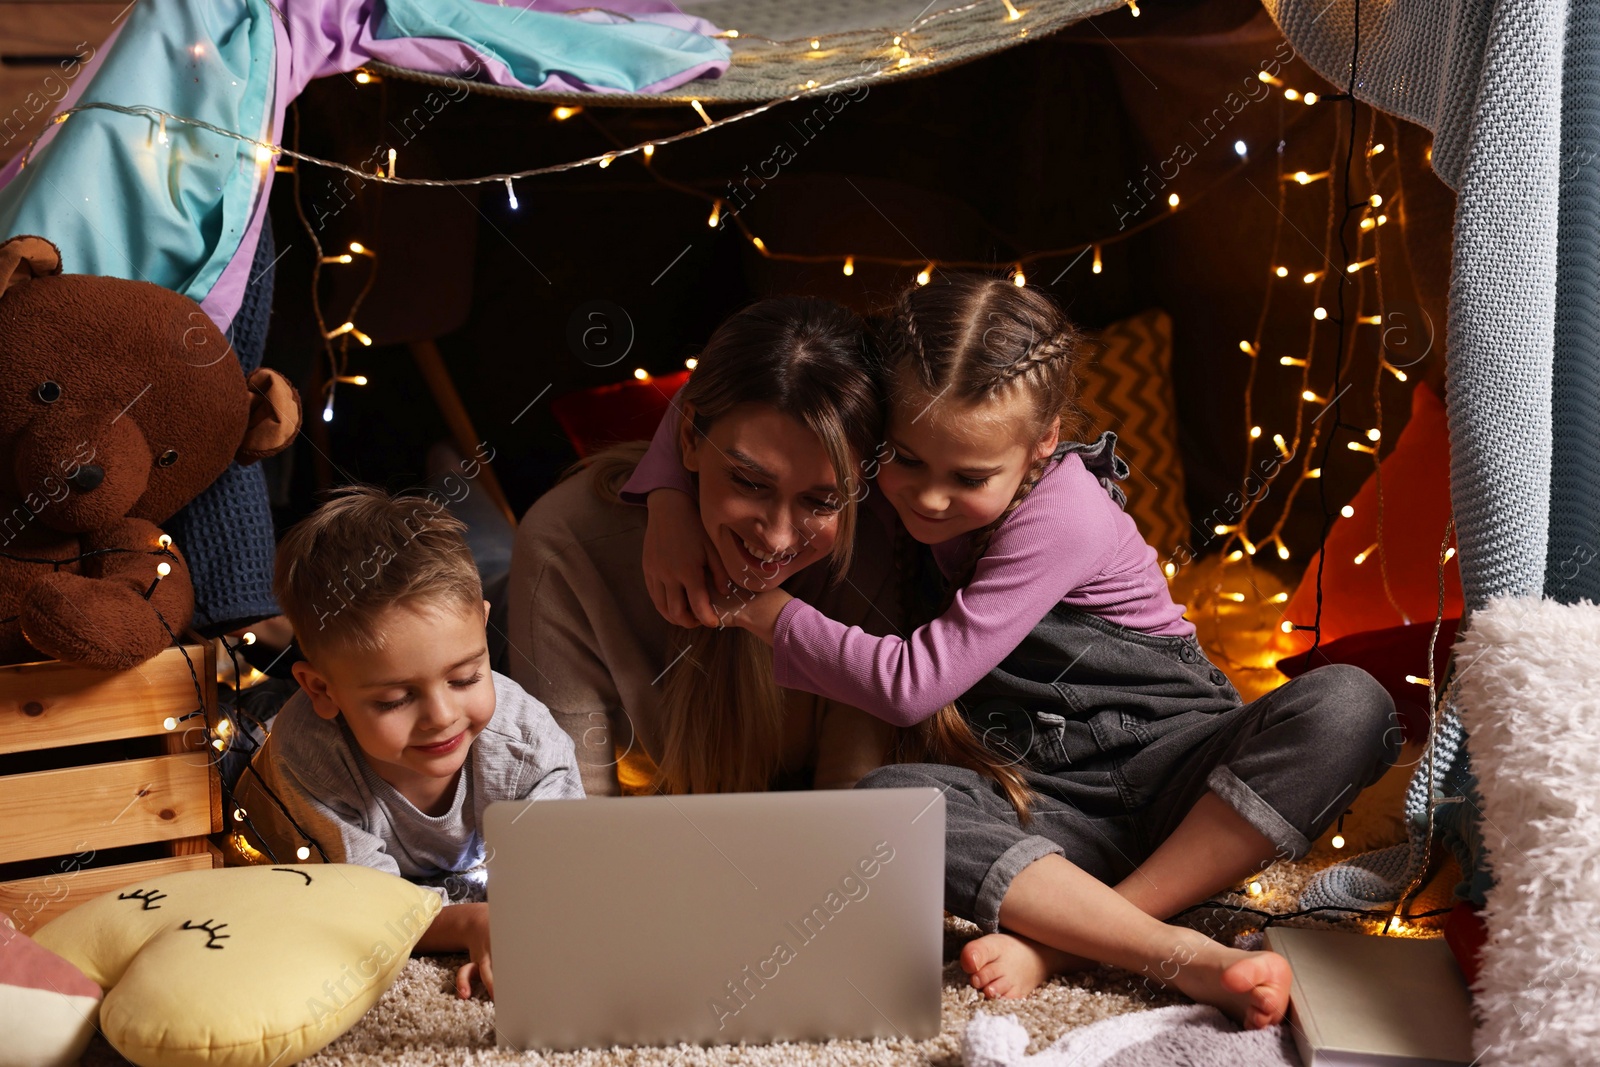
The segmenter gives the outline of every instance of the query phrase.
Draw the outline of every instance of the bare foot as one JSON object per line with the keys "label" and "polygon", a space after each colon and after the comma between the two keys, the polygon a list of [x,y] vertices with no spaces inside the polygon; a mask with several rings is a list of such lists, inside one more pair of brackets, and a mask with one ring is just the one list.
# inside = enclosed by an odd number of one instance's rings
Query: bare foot
{"label": "bare foot", "polygon": [[960,954],[961,963],[972,985],[991,998],[1025,998],[1053,975],[1094,966],[1094,962],[1026,938],[1003,932],[998,932],[980,937],[966,944]]}
{"label": "bare foot", "polygon": [[1215,1006],[1248,1029],[1259,1029],[1278,1023],[1287,1011],[1291,972],[1288,961],[1276,953],[1263,951],[1247,952],[1223,946],[1201,936],[1205,944],[1193,943],[1194,955],[1181,963],[1169,982],[1193,1000]]}

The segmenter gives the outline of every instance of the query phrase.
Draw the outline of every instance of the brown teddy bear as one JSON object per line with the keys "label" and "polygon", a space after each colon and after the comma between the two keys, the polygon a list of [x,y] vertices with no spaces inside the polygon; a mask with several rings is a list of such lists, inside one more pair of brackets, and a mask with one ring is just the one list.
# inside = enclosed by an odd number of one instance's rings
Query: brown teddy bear
{"label": "brown teddy bear", "polygon": [[0,664],[49,657],[103,668],[128,669],[160,652],[190,624],[195,597],[181,549],[158,526],[213,482],[234,459],[247,464],[286,449],[298,432],[301,406],[295,389],[276,371],[258,369],[247,381],[225,336],[194,301],[157,285],[105,276],[62,274],[59,249],[42,237],[18,236],[0,246]]}

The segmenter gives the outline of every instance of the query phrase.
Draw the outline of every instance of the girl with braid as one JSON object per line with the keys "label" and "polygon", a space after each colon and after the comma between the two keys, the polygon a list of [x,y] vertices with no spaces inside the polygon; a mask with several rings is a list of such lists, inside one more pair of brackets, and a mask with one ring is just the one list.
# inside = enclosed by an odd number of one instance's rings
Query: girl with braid
{"label": "girl with braid", "polygon": [[[946,801],[946,908],[984,930],[960,955],[972,985],[992,997],[1024,997],[1052,974],[1098,962],[1123,967],[1222,1009],[1249,1028],[1273,1025],[1286,1010],[1291,968],[1280,955],[1227,948],[1202,932],[1163,921],[1279,860],[1297,858],[1399,754],[1392,700],[1371,676],[1345,664],[1319,667],[1248,704],[1204,653],[1114,483],[1129,475],[1109,430],[1089,444],[1072,440],[1085,425],[1076,396],[1082,340],[1047,295],[992,277],[959,273],[907,291],[898,302],[882,343],[886,422],[874,487],[864,486],[866,506],[892,507],[912,548],[925,545],[945,588],[931,613],[915,561],[903,568],[911,619],[930,619],[906,635],[881,637],[841,624],[777,587],[731,599],[707,594],[706,566],[676,513],[681,492],[653,491],[647,580],[660,610],[681,624],[736,625],[773,644],[776,681],[861,708],[903,729],[887,765],[865,775],[857,787],[933,786]],[[661,463],[650,468],[661,490],[680,485]],[[949,759],[973,745],[987,758]]]}

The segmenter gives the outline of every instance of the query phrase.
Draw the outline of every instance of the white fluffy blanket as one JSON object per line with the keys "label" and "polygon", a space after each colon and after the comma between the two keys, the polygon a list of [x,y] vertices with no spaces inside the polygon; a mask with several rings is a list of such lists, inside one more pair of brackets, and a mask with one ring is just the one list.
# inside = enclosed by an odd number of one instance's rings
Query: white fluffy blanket
{"label": "white fluffy blanket", "polygon": [[1474,1044],[1483,1066],[1564,1067],[1593,1061],[1600,1047],[1600,757],[1600,607],[1587,601],[1569,605],[1543,599],[1502,597],[1476,612],[1457,646],[1457,699],[1483,801],[1482,828],[1495,885],[1488,893],[1484,917],[1489,933],[1474,994],[1480,1021]]}

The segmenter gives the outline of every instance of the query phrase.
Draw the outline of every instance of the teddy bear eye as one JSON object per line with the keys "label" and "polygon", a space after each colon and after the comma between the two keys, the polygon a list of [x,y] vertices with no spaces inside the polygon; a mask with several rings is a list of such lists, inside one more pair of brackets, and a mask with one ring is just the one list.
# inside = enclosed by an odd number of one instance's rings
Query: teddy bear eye
{"label": "teddy bear eye", "polygon": [[178,453],[174,450],[169,449],[163,452],[157,459],[157,464],[162,467],[170,467],[178,460]]}
{"label": "teddy bear eye", "polygon": [[62,390],[59,384],[53,381],[46,380],[37,386],[35,390],[35,395],[38,400],[48,404],[56,402],[62,396]]}

